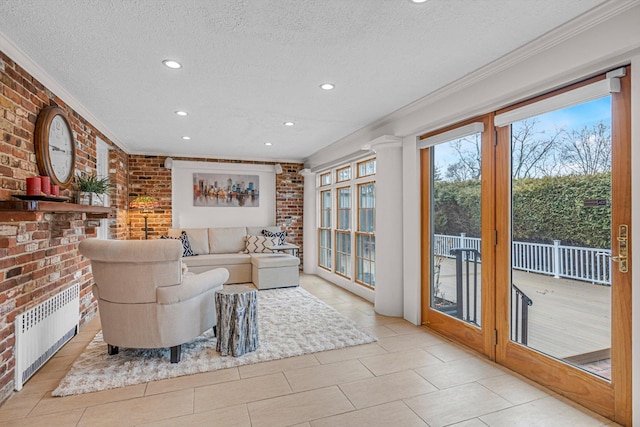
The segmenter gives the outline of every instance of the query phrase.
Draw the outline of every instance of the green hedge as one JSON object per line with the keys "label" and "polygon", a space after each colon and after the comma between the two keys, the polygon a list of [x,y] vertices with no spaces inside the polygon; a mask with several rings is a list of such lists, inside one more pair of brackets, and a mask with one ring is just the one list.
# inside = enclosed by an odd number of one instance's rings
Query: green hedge
{"label": "green hedge", "polygon": [[[602,199],[610,201],[610,173],[593,175],[534,178],[515,180],[513,186],[513,230],[514,240],[527,242],[550,243],[554,240],[561,240],[562,244],[586,247],[610,248],[611,211],[609,206],[595,208],[584,207],[584,199]],[[438,181],[434,184],[435,194],[435,233],[440,234],[457,235],[463,232],[470,237],[478,237],[480,233],[480,180],[472,180],[457,182]]]}

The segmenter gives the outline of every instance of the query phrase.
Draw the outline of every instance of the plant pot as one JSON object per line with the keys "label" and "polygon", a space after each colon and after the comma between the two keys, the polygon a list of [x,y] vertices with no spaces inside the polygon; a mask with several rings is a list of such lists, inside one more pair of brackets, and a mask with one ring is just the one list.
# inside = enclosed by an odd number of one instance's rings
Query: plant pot
{"label": "plant pot", "polygon": [[104,206],[104,194],[100,194],[92,192],[82,192],[82,191],[78,193],[77,199],[77,203],[82,205],[99,206]]}

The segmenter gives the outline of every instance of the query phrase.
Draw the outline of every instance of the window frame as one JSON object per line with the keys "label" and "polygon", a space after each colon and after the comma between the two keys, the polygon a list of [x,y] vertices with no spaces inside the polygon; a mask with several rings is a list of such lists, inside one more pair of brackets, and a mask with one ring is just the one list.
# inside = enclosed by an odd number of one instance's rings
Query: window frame
{"label": "window frame", "polygon": [[[337,168],[335,173],[336,179],[336,183],[341,183],[352,180],[352,167],[350,163],[349,165],[338,168]],[[340,178],[340,173],[344,171],[348,171],[348,178]]]}
{"label": "window frame", "polygon": [[[356,248],[359,219],[358,207],[360,203],[358,190],[362,184],[372,185],[375,192],[375,173],[359,176],[359,169],[361,165],[373,162],[373,171],[375,171],[376,157],[372,156],[364,159],[336,165],[330,169],[319,171],[317,177],[316,197],[318,202],[316,222],[317,226],[318,249],[317,262],[322,271],[334,275],[342,281],[346,280],[350,283],[359,285],[374,291],[375,287],[361,280],[356,280],[358,269],[356,255]],[[326,209],[322,199],[327,190],[331,192],[331,224],[327,227],[323,227]],[[338,250],[337,244],[340,236],[348,235],[348,252]],[[362,257],[368,264],[373,284],[375,284],[375,255],[372,259]],[[349,188],[349,198],[348,207],[341,207],[340,191]],[[347,264],[349,268],[338,272],[339,256],[348,256]],[[328,267],[321,265],[321,259],[328,249],[330,253],[332,266]],[[370,244],[375,245],[375,221],[372,231],[359,234],[368,236]],[[323,236],[330,230],[330,248],[321,246]],[[349,170],[349,179],[338,180],[339,172]],[[344,211],[348,211],[348,224],[341,223],[340,219]],[[327,176],[335,177],[335,181],[330,184],[326,184]],[[374,201],[373,215],[375,219],[375,203]]]}
{"label": "window frame", "polygon": [[[352,253],[353,251],[351,234],[353,195],[351,185],[345,186],[335,187],[336,205],[336,221],[334,231],[334,235],[335,249],[333,253],[334,261],[334,273],[351,280],[353,271],[353,262]],[[339,236],[348,236],[349,244],[349,252],[342,251],[339,245]],[[348,207],[343,207],[341,193],[344,189],[348,191]],[[344,263],[347,269],[346,274],[338,270],[339,266],[344,264],[339,260],[340,256],[346,259]],[[347,212],[347,228],[342,227],[341,220],[344,212]],[[344,180],[340,183],[344,184]],[[344,170],[345,168],[340,169]]]}
{"label": "window frame", "polygon": [[[320,268],[330,271],[334,268],[332,260],[333,254],[331,231],[332,229],[332,215],[333,211],[332,206],[333,203],[331,195],[331,189],[325,189],[319,192],[320,210],[317,241],[318,245],[318,250],[317,263]],[[322,246],[323,241],[322,237],[327,232],[329,236],[329,243],[328,247]],[[322,255],[324,252],[328,252],[327,256],[328,266],[322,264]],[[329,195],[328,199],[329,203],[328,208],[324,205],[325,198],[323,196],[328,193]],[[328,209],[328,225],[324,223],[325,214]]]}
{"label": "window frame", "polygon": [[[368,288],[375,289],[375,273],[373,275],[373,284],[358,280],[365,274],[364,264],[366,263],[369,267],[369,272],[375,272],[375,223],[376,204],[375,181],[371,180],[370,181],[362,182],[357,184],[357,217],[358,223],[354,234],[355,236],[355,254],[354,258],[355,264],[355,283],[357,283]],[[363,208],[361,205],[360,189],[364,186],[368,186],[373,185],[373,198],[374,206]],[[372,217],[372,231],[363,231],[361,221],[361,211],[364,209],[371,210],[373,214]],[[359,241],[359,237],[373,245],[373,256],[366,257],[362,254],[359,253],[360,246]],[[362,261],[362,275],[359,269],[360,263],[359,261]],[[370,177],[371,175],[366,176]]]}

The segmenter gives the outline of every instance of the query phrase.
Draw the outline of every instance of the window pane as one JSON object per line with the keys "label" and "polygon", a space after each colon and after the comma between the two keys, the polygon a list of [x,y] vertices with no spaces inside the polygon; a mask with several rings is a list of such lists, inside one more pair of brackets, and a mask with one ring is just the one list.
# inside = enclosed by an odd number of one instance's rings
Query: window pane
{"label": "window pane", "polygon": [[331,173],[325,173],[320,176],[321,186],[330,185],[331,183]]}
{"label": "window pane", "polygon": [[369,183],[367,184],[363,184],[359,186],[359,213],[358,211],[359,221],[358,230],[371,233],[375,231],[375,183]]}
{"label": "window pane", "polygon": [[358,176],[361,177],[375,174],[376,172],[376,163],[375,159],[371,159],[373,160],[366,161],[359,164],[358,172]]}
{"label": "window pane", "polygon": [[345,181],[350,179],[351,177],[351,168],[349,167],[344,167],[346,168],[339,169],[337,172],[337,182]]}
{"label": "window pane", "polygon": [[338,220],[337,229],[348,230],[351,228],[350,224],[351,208],[351,189],[348,187],[338,189]]}
{"label": "window pane", "polygon": [[357,251],[356,256],[356,280],[361,283],[373,287],[375,286],[375,237],[371,235],[361,234],[356,234],[356,247]]}
{"label": "window pane", "polygon": [[331,228],[331,191],[323,191],[321,194],[321,221],[320,226],[323,228]]}
{"label": "window pane", "polygon": [[326,268],[330,269],[332,265],[331,260],[331,234],[330,230],[320,230],[319,233],[320,246],[319,255],[319,265]]}
{"label": "window pane", "polygon": [[347,232],[336,232],[336,272],[347,277],[351,277],[351,233]]}

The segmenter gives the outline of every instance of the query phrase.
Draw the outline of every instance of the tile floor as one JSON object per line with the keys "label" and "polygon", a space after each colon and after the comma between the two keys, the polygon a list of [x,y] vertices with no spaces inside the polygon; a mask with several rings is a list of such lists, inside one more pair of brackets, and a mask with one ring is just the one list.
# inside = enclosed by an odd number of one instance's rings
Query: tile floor
{"label": "tile floor", "polygon": [[73,361],[100,328],[98,319],[93,320],[28,382],[21,392],[14,394],[0,409],[0,426],[210,426],[297,426],[301,427],[334,426],[432,426],[482,427],[489,426],[600,426],[616,424],[456,345],[436,334],[400,319],[376,315],[371,304],[315,276],[303,275],[301,281],[303,287],[378,337],[377,343],[184,377],[131,386],[119,389],[62,398],[52,398],[50,394]]}

